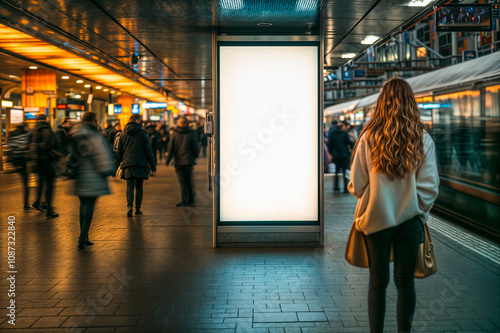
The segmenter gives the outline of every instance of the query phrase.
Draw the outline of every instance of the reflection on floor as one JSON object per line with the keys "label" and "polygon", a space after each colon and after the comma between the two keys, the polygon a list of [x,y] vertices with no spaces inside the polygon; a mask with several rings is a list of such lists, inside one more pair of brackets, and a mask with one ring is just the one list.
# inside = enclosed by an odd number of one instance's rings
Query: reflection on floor
{"label": "reflection on floor", "polygon": [[[324,249],[212,249],[212,200],[206,184],[206,160],[201,160],[196,169],[198,206],[193,208],[178,208],[174,205],[180,201],[179,189],[173,169],[161,166],[157,175],[146,182],[142,216],[126,218],[125,183],[116,179],[111,181],[115,194],[99,198],[90,236],[95,245],[84,250],[77,250],[78,222],[78,199],[65,193],[66,182],[58,181],[55,204],[60,217],[45,221],[43,213],[22,210],[20,187],[16,175],[0,174],[1,261],[0,306],[6,310],[9,285],[5,265],[7,259],[7,215],[16,217],[16,326],[9,325],[7,316],[0,317],[1,332],[196,332],[364,332],[368,332],[367,297],[367,270],[350,267],[343,259],[343,253],[356,202],[351,196],[332,192],[332,177],[326,177],[325,188],[326,239]],[[439,271],[435,276],[416,282],[418,301],[414,324],[414,332],[500,332],[500,293],[499,265],[485,259],[481,262],[467,249],[436,232],[434,236]],[[395,311],[395,291],[392,283],[388,290],[386,332],[396,332]]]}

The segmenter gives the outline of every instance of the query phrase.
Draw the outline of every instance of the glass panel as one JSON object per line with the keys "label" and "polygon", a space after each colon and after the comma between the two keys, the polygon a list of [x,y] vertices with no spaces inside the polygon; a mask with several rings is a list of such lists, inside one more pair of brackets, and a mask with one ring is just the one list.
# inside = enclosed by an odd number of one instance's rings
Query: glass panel
{"label": "glass panel", "polygon": [[[499,171],[500,159],[500,117],[492,118],[480,117],[480,91],[467,91],[462,92],[438,96],[434,98],[435,107],[431,113],[432,121],[428,123],[429,131],[435,143],[440,174],[452,178],[477,183],[476,185],[500,192],[500,175]],[[493,92],[489,91],[492,101],[495,97]],[[498,89],[496,93],[498,111]]]}

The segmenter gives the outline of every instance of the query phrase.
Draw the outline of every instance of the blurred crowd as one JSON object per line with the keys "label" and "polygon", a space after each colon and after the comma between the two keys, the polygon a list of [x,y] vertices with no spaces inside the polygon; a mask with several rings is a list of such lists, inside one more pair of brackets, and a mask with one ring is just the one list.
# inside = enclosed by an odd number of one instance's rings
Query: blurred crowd
{"label": "blurred crowd", "polygon": [[[80,198],[80,234],[78,238],[78,248],[83,249],[87,246],[93,245],[88,236],[97,198],[110,193],[108,181],[109,176],[126,180],[126,212],[128,217],[135,215],[142,215],[143,182],[155,174],[158,162],[165,158],[167,166],[173,162],[183,196],[177,206],[187,206],[196,204],[192,172],[200,151],[206,156],[207,139],[202,124],[190,121],[186,116],[178,118],[177,125],[171,127],[165,122],[149,122],[143,123],[140,115],[132,115],[123,129],[120,123],[108,124],[104,129],[100,127],[95,112],[88,111],[83,114],[80,122],[76,124],[66,116],[54,132],[45,114],[37,115],[35,127],[30,130],[26,123],[19,124],[9,133],[5,150],[7,169],[20,175],[23,187],[23,209],[44,212],[46,219],[56,218],[60,215],[54,211],[54,184],[57,177],[69,180],[69,191]],[[29,183],[31,175],[36,175],[37,187],[35,200],[30,203]]]}

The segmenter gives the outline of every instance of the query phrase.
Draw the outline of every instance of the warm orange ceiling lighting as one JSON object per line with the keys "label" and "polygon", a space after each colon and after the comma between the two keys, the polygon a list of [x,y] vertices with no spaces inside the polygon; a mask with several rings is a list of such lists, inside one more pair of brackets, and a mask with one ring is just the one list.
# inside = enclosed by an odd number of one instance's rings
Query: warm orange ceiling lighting
{"label": "warm orange ceiling lighting", "polygon": [[53,67],[71,72],[76,68],[80,69],[77,74],[106,86],[113,87],[126,93],[157,102],[164,102],[165,98],[161,93],[151,88],[147,87],[148,81],[143,82],[147,85],[144,85],[116,73],[89,60],[83,58],[33,37],[1,24],[0,25],[0,48],[2,48],[25,57]]}

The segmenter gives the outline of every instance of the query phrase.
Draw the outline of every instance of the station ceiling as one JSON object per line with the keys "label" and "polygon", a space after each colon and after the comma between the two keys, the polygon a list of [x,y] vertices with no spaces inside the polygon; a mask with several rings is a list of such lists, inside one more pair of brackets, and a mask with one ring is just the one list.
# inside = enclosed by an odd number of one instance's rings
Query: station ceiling
{"label": "station ceiling", "polygon": [[[152,83],[151,87],[177,100],[183,100],[196,108],[212,109],[212,33],[232,35],[322,35],[324,43],[324,65],[333,69],[347,62],[340,56],[344,53],[361,53],[369,46],[360,43],[368,34],[385,38],[412,24],[426,13],[430,13],[430,7],[409,7],[410,0],[180,0],[3,0],[0,4],[0,24],[19,30],[90,60],[137,81],[146,79]],[[136,65],[130,60],[133,54],[141,56]],[[445,1],[431,1],[430,5],[437,5]],[[83,68],[78,74],[85,76]],[[0,63],[0,73],[5,69]]]}

